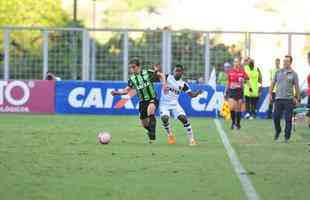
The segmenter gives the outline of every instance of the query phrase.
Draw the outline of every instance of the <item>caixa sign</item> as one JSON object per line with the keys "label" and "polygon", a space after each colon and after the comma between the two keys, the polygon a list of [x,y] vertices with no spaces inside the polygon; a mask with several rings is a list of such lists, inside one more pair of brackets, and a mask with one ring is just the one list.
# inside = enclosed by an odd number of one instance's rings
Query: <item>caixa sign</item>
{"label": "caixa sign", "polygon": [[46,81],[24,81],[17,80],[13,81],[0,81],[0,112],[16,112],[39,113],[54,113],[54,99],[55,95],[54,82]]}
{"label": "caixa sign", "polygon": [[71,81],[62,81],[56,83],[56,112],[66,114],[74,113],[97,114],[138,114],[138,101],[137,97],[130,98],[130,97],[126,95],[121,97],[117,96],[115,97],[111,95],[111,91],[116,89],[120,89],[126,86],[126,83],[102,82],[93,82]]}
{"label": "caixa sign", "polygon": [[[122,114],[126,115],[131,114],[138,114],[138,107],[139,105],[137,96],[126,95],[121,97],[119,96],[112,96],[110,91],[126,87],[126,83],[122,82],[93,82],[71,81],[61,81],[56,83],[56,112],[64,114],[118,114],[116,115]],[[220,107],[223,101],[223,95],[224,87],[218,86],[215,92],[211,86],[207,85],[191,84],[192,91],[200,89],[204,92],[199,96],[192,99],[183,93],[180,96],[179,101],[186,113],[190,116],[215,116],[215,111],[217,107]],[[159,99],[161,94],[160,90],[162,85],[156,84],[155,87]]]}

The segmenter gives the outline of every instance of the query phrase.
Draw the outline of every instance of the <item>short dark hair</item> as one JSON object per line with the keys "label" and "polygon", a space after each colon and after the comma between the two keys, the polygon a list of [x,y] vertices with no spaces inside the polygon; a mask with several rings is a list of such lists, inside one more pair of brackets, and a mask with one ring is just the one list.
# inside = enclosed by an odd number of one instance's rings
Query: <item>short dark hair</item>
{"label": "short dark hair", "polygon": [[290,63],[294,62],[293,61],[293,57],[290,55],[286,55],[285,58],[289,58],[290,59]]}
{"label": "short dark hair", "polygon": [[175,68],[179,68],[183,70],[184,70],[184,69],[183,65],[179,64],[177,64],[176,63]]}
{"label": "short dark hair", "polygon": [[249,66],[254,67],[254,60],[252,58],[249,63]]}
{"label": "short dark hair", "polygon": [[130,60],[129,64],[134,64],[138,66],[140,66],[140,60],[137,58],[132,58],[134,59]]}
{"label": "short dark hair", "polygon": [[308,58],[310,58],[310,52],[307,53]]}

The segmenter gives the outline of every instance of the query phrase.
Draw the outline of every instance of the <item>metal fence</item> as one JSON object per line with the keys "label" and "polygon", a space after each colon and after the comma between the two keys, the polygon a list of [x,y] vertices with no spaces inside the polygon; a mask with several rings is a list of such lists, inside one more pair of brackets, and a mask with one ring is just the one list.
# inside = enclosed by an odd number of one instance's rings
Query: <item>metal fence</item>
{"label": "metal fence", "polygon": [[310,34],[304,33],[248,32],[193,31],[145,30],[94,29],[64,28],[2,27],[0,31],[0,50],[1,54],[0,67],[0,76],[4,79],[43,79],[48,70],[65,80],[128,80],[128,61],[133,57],[141,58],[143,66],[149,67],[152,63],[161,63],[164,72],[168,73],[173,65],[179,63],[183,64],[186,69],[185,78],[193,82],[206,82],[213,67],[222,72],[224,64],[230,64],[235,56],[251,56],[264,74],[268,74],[268,69],[273,66],[273,62],[276,57],[282,58],[286,53],[294,56],[296,65],[298,65],[297,71],[302,74],[307,66],[305,55],[310,48],[309,39]]}

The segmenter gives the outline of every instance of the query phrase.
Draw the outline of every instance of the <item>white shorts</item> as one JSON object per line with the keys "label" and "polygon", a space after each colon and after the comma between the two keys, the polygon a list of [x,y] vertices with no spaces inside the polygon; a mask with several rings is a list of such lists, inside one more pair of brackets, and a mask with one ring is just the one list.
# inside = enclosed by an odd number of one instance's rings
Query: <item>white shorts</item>
{"label": "white shorts", "polygon": [[177,118],[177,117],[181,115],[185,115],[186,117],[186,115],[182,107],[178,104],[174,105],[160,104],[160,116],[173,116],[176,120]]}

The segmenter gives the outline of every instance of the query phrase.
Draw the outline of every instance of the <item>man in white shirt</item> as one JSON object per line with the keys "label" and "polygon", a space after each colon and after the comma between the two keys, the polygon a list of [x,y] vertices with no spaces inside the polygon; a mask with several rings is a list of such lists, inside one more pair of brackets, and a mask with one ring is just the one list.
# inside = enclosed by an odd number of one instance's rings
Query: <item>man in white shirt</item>
{"label": "man in white shirt", "polygon": [[168,137],[168,144],[175,144],[176,142],[169,123],[169,119],[171,115],[182,123],[187,133],[189,140],[189,145],[195,145],[197,144],[193,133],[191,125],[184,111],[178,102],[178,99],[181,92],[185,92],[192,98],[196,97],[203,92],[200,90],[196,92],[192,92],[189,86],[186,82],[182,80],[182,76],[184,72],[183,65],[178,64],[174,67],[173,74],[166,75],[166,83],[168,88],[168,92],[162,91],[160,102],[160,114],[163,125],[167,133]]}

